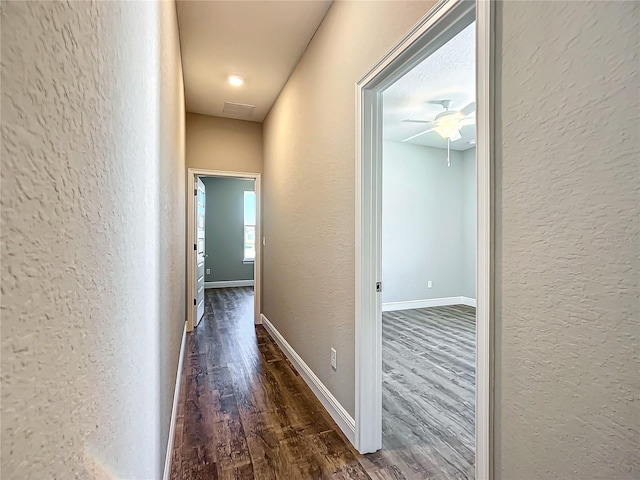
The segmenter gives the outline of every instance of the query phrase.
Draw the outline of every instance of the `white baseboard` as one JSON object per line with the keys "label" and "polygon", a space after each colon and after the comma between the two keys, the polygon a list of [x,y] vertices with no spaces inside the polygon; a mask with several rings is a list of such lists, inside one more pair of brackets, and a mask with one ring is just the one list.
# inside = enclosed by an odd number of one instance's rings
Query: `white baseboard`
{"label": "white baseboard", "polygon": [[163,480],[169,480],[170,478],[176,426],[178,405],[179,405],[181,381],[186,342],[186,324],[185,322],[179,356],[176,382],[174,392],[173,404],[170,422],[169,436],[168,438],[163,477]]}
{"label": "white baseboard", "polygon": [[355,421],[338,401],[297,353],[265,316],[261,313],[262,324],[270,335],[294,366],[298,372],[351,443],[355,446]]}
{"label": "white baseboard", "polygon": [[224,288],[235,287],[254,286],[254,280],[234,280],[230,281],[225,281],[205,282],[204,287],[205,289],[210,288]]}
{"label": "white baseboard", "polygon": [[462,296],[460,298],[461,301],[459,302],[464,305],[475,307],[477,306],[476,299],[468,297]]}
{"label": "white baseboard", "polygon": [[460,296],[455,297],[444,297],[440,298],[416,300],[400,302],[390,302],[382,304],[382,311],[395,311],[412,309],[433,307],[455,305],[459,305],[461,304],[476,307],[476,300],[468,297]]}

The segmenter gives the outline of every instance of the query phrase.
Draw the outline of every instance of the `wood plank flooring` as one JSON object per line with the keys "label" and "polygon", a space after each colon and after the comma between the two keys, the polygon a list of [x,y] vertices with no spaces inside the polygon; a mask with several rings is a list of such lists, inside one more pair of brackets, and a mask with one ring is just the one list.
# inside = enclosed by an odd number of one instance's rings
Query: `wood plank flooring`
{"label": "wood plank flooring", "polygon": [[369,457],[375,457],[383,464],[392,464],[406,477],[449,479],[474,479],[475,451],[475,308],[462,305],[383,312],[383,449]]}
{"label": "wood plank flooring", "polygon": [[[417,392],[410,393],[406,404],[385,388],[384,449],[372,455],[360,455],[354,450],[317,399],[263,328],[253,326],[253,291],[250,287],[206,290],[205,315],[200,325],[187,339],[171,475],[172,480],[221,479],[282,479],[290,480],[323,479],[433,479],[466,478],[461,470],[452,467],[456,457],[453,451],[462,450],[453,437],[464,428],[452,419],[438,417],[435,428],[428,432],[423,421],[430,420],[428,415],[416,422],[408,422],[411,415],[423,413],[421,405],[412,403]],[[431,377],[415,365],[407,365],[398,359],[404,354],[402,341],[385,354],[385,378],[399,376],[389,384],[405,388],[414,377],[432,382],[441,372],[436,369]],[[443,381],[439,391],[426,395],[435,402],[455,401],[452,386]],[[436,362],[435,354],[422,351],[426,362]],[[384,318],[383,332],[391,333]],[[461,339],[467,338],[468,332],[462,328]],[[423,410],[435,414],[430,405]],[[393,329],[408,328],[397,323]],[[455,382],[469,382],[468,377]],[[435,449],[450,448],[442,453]],[[426,432],[424,439],[418,437]]]}
{"label": "wood plank flooring", "polygon": [[184,373],[171,475],[171,479],[267,479],[284,478],[289,480],[331,478],[342,479],[365,479],[369,477],[357,458],[357,453],[349,445],[314,395],[263,328],[253,326],[253,292],[251,288],[207,289],[205,316],[195,331],[188,336]]}

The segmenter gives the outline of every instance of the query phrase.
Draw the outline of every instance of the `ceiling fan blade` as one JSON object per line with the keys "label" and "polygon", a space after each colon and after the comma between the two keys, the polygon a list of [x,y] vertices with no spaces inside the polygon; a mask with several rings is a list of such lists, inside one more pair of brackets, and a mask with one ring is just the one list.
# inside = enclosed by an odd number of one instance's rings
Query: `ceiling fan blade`
{"label": "ceiling fan blade", "polygon": [[435,123],[434,121],[428,120],[418,120],[404,119],[406,120],[402,120],[402,122],[416,123],[429,124]]}
{"label": "ceiling fan blade", "polygon": [[472,102],[466,106],[458,112],[464,117],[465,117],[474,112],[475,112],[476,108],[476,102]]}
{"label": "ceiling fan blade", "polygon": [[435,129],[430,129],[428,130],[427,130],[402,140],[402,142],[406,142],[413,139],[430,132],[434,130]]}
{"label": "ceiling fan blade", "polygon": [[459,131],[456,131],[455,133],[451,135],[450,140],[450,141],[454,142],[462,138],[462,137]]}

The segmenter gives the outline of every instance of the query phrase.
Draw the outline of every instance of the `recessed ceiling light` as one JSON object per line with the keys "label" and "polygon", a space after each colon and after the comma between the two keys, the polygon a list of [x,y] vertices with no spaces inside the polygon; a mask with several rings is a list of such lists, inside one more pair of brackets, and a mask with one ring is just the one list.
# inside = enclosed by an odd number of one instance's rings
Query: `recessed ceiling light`
{"label": "recessed ceiling light", "polygon": [[238,87],[243,85],[244,84],[244,80],[241,76],[237,75],[229,75],[228,78],[228,82],[233,86],[234,86]]}

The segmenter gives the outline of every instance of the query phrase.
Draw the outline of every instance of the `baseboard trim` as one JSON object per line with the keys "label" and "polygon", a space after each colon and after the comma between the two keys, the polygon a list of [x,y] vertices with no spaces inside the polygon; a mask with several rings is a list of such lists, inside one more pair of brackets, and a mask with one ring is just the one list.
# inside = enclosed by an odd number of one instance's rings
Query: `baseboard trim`
{"label": "baseboard trim", "polygon": [[455,297],[447,297],[398,302],[390,302],[382,304],[382,311],[395,311],[412,309],[433,307],[455,305],[459,305],[461,304],[476,307],[476,300],[469,297],[459,296]]}
{"label": "baseboard trim", "polygon": [[225,281],[205,282],[204,287],[205,289],[212,288],[224,288],[235,287],[254,286],[254,280],[235,280],[231,281]]}
{"label": "baseboard trim", "polygon": [[267,318],[261,313],[262,324],[273,339],[278,345],[310,388],[339,427],[351,443],[355,446],[355,421],[315,374]]}
{"label": "baseboard trim", "polygon": [[172,410],[170,422],[170,426],[169,435],[167,443],[167,449],[163,476],[163,480],[170,480],[176,426],[177,418],[177,414],[180,395],[182,372],[186,343],[186,324],[185,322],[182,338],[178,362],[178,367],[177,371]]}
{"label": "baseboard trim", "polygon": [[460,303],[469,306],[476,307],[477,305],[476,299],[468,297],[462,296],[460,297],[461,301]]}

